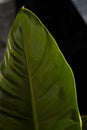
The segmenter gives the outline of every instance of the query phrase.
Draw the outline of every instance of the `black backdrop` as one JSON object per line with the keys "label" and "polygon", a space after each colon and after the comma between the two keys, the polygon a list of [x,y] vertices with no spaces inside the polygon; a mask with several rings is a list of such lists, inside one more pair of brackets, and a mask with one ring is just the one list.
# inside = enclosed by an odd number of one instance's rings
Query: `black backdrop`
{"label": "black backdrop", "polygon": [[28,8],[34,12],[42,21],[54,37],[58,44],[66,59],[72,68],[75,76],[76,82],[77,95],[78,99],[78,103],[81,115],[86,114],[87,114],[87,107],[86,103],[87,97],[86,91],[87,85],[87,60],[86,62],[87,56],[87,26],[80,15],[76,8],[70,0],[48,0],[21,0],[16,0],[16,14],[21,7],[22,6],[26,6],[24,7]]}

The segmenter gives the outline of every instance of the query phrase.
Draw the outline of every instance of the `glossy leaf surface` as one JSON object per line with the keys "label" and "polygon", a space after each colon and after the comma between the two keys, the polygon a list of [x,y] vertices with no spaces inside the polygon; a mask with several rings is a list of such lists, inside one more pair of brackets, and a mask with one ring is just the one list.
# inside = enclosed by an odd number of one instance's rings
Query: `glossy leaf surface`
{"label": "glossy leaf surface", "polygon": [[81,124],[80,115],[78,107],[77,97],[76,92],[76,88],[74,76],[71,68],[64,57],[59,48],[56,42],[50,33],[37,16],[29,10],[22,8],[18,13],[12,26],[9,32],[7,42],[7,46],[3,62],[0,68],[0,130],[81,130]]}

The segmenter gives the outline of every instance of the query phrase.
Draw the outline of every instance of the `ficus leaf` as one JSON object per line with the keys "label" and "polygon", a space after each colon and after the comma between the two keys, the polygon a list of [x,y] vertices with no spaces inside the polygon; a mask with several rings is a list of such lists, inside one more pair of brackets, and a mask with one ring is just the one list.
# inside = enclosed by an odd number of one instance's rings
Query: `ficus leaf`
{"label": "ficus leaf", "polygon": [[4,59],[0,67],[0,130],[81,130],[81,120],[79,111],[78,106],[77,98],[75,81],[74,76],[72,70],[59,48],[56,42],[50,33],[40,20],[34,13],[29,10],[25,8],[21,8],[17,15],[11,28],[8,35],[7,41],[7,45],[5,54]]}

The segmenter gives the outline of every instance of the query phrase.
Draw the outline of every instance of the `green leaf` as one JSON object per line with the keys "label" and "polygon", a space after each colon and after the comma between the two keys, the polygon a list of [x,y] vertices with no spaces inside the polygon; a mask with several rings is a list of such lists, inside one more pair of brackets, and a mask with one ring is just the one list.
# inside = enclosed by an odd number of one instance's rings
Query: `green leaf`
{"label": "green leaf", "polygon": [[81,119],[78,106],[75,81],[74,76],[72,70],[59,48],[56,42],[50,33],[40,20],[34,13],[27,9],[22,8],[18,13],[10,30],[8,35],[6,51],[5,54],[4,59],[0,67],[0,130],[81,130]]}

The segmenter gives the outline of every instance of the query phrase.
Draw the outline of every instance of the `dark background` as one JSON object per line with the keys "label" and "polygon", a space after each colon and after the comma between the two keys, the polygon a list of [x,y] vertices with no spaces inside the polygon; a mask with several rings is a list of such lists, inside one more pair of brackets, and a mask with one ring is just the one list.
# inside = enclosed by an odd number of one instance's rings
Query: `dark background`
{"label": "dark background", "polygon": [[87,56],[87,27],[86,22],[85,22],[75,6],[72,2],[71,0],[49,0],[16,0],[15,3],[15,16],[21,7],[22,6],[26,6],[24,7],[28,8],[34,12],[41,20],[45,26],[46,26],[53,36],[58,44],[67,61],[70,65],[73,71],[75,76],[77,93],[78,103],[81,115],[87,114],[87,103],[86,105],[87,99],[87,92],[86,94],[87,86],[87,60],[86,62]]}

